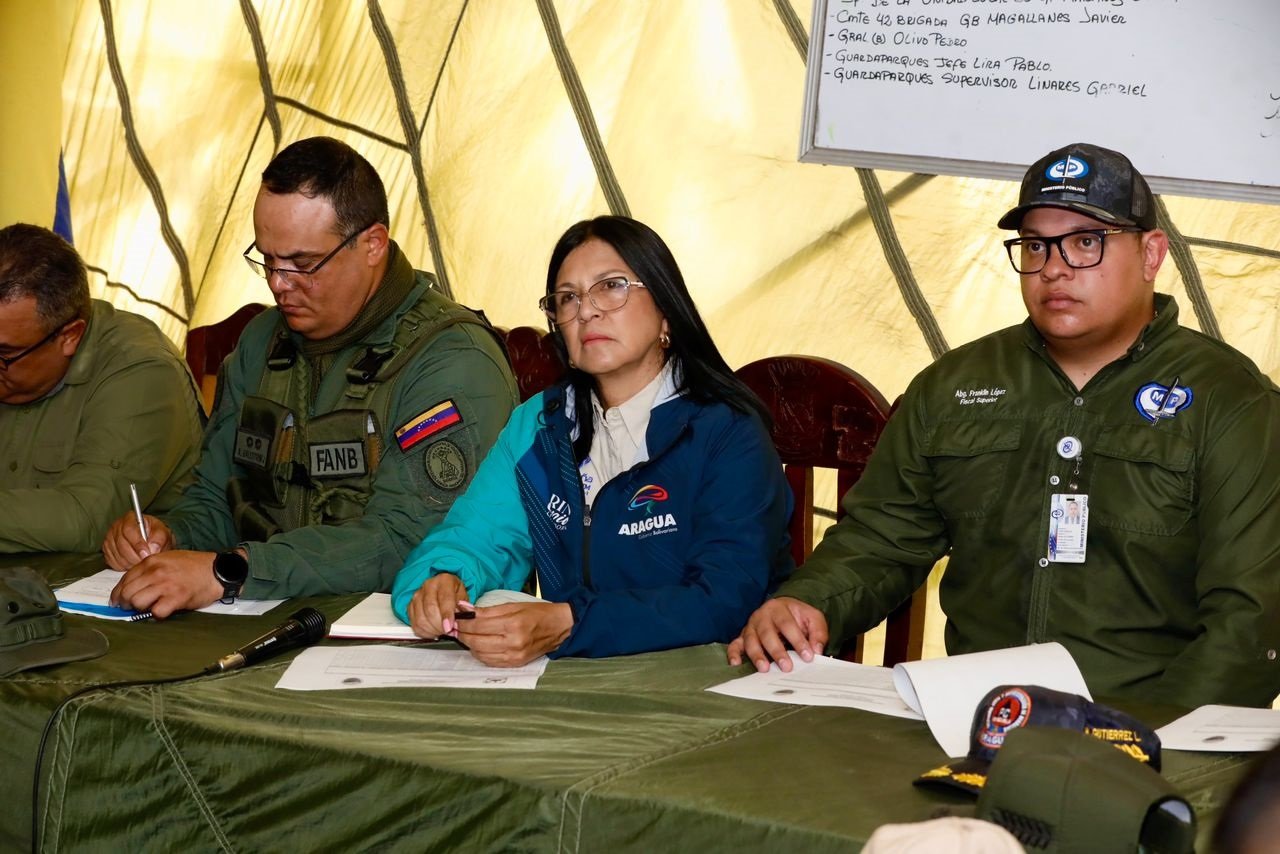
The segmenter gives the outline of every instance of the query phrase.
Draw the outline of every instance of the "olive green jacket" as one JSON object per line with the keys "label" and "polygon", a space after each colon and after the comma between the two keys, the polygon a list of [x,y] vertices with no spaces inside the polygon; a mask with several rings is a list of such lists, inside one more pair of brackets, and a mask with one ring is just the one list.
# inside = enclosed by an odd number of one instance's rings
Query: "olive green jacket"
{"label": "olive green jacket", "polygon": [[[936,560],[951,551],[940,589],[949,654],[1058,640],[1073,654],[1094,694],[1138,697],[1192,707],[1208,703],[1268,706],[1280,688],[1280,391],[1246,357],[1222,343],[1179,326],[1173,298],[1156,295],[1157,315],[1126,355],[1103,369],[1079,392],[1045,352],[1043,341],[1030,322],[989,335],[944,356],[913,380],[859,481],[842,500],[848,517],[832,528],[806,564],[777,592],[816,605],[828,616],[833,639],[846,639],[875,625],[922,584]],[[1073,491],[1088,495],[1087,555],[1083,564],[1047,560],[1051,495]],[[1153,400],[1148,383],[1166,387],[1175,382],[1193,395],[1190,404],[1153,423],[1139,408]],[[1080,471],[1055,448],[1067,435],[1083,443]]]}
{"label": "olive green jacket", "polygon": [[[176,508],[163,516],[181,548],[215,552],[243,545],[248,552],[249,576],[241,594],[251,599],[334,593],[387,590],[408,553],[445,515],[457,494],[463,491],[508,418],[517,400],[515,383],[504,353],[492,334],[479,324],[458,324],[438,331],[395,376],[388,423],[379,424],[381,453],[363,515],[337,525],[310,525],[281,532],[262,542],[243,542],[238,534],[227,495],[228,481],[247,475],[244,466],[234,461],[237,427],[245,396],[256,394],[280,319],[277,310],[268,310],[252,320],[221,370],[216,403],[206,432],[195,481]],[[306,413],[291,405],[301,429],[309,418],[353,406],[345,397],[347,368],[371,345],[390,345],[399,322],[430,288],[430,276],[417,271],[413,288],[397,309],[365,339],[328,356],[328,370],[314,382]],[[403,452],[395,439],[395,431],[444,401],[452,401],[460,412],[460,422]],[[430,475],[428,451],[442,440],[452,443],[448,457],[466,470],[440,484]],[[442,295],[429,297],[447,303]]]}
{"label": "olive green jacket", "polygon": [[93,299],[89,324],[60,386],[43,399],[24,405],[0,405],[0,552],[49,551],[98,551],[111,522],[131,509],[129,483],[136,483],[142,504],[152,512],[162,512],[174,505],[197,459],[203,418],[193,379],[175,347],[151,321]]}

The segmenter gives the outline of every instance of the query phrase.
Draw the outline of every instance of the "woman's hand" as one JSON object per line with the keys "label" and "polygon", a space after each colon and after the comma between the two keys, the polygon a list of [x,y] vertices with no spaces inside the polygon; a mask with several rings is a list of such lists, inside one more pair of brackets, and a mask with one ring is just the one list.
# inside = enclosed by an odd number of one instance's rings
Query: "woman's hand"
{"label": "woman's hand", "polygon": [[572,610],[567,603],[534,602],[506,604],[477,609],[475,618],[458,622],[456,638],[470,649],[475,658],[487,665],[497,667],[518,667],[558,648],[568,636],[573,626]]}
{"label": "woman's hand", "polygon": [[434,639],[453,632],[457,626],[454,616],[458,609],[459,602],[466,602],[469,594],[458,576],[448,573],[439,573],[427,580],[414,595],[408,606],[409,623],[416,635],[428,639]]}

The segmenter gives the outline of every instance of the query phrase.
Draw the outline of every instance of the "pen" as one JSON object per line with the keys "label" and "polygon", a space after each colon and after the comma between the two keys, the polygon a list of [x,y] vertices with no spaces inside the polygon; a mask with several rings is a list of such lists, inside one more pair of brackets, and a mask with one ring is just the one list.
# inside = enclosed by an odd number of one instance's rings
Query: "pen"
{"label": "pen", "polygon": [[476,616],[476,612],[472,611],[459,611],[454,614],[454,620],[463,620],[474,619]]}
{"label": "pen", "polygon": [[1180,375],[1176,375],[1171,385],[1167,387],[1165,396],[1155,414],[1152,423],[1153,428],[1161,419],[1172,416],[1167,410],[1174,397],[1180,379]]}
{"label": "pen", "polygon": [[132,499],[133,506],[140,531],[144,540],[149,539],[149,534],[140,503],[136,485],[131,482],[129,487]]}

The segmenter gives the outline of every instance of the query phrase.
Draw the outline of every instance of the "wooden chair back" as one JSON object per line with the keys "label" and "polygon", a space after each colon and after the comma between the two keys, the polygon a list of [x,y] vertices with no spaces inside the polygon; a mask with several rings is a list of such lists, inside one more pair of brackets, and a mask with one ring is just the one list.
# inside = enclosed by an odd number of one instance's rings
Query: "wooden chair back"
{"label": "wooden chair back", "polygon": [[564,375],[566,368],[548,332],[528,326],[520,326],[505,333],[506,343],[522,402],[555,383]]}
{"label": "wooden chair back", "polygon": [[[772,436],[796,503],[790,522],[792,553],[798,567],[813,551],[814,469],[833,469],[837,472],[836,519],[845,515],[839,501],[861,475],[892,409],[881,393],[860,374],[834,361],[810,356],[792,355],[765,358],[748,364],[735,372],[767,406],[774,420]],[[884,660],[885,667],[921,657],[925,609],[925,587],[921,587],[910,599],[892,613],[887,621]],[[861,662],[864,642],[860,635],[852,649],[838,651],[841,657]]]}
{"label": "wooden chair back", "polygon": [[223,361],[234,349],[244,328],[253,317],[265,310],[266,306],[258,304],[247,304],[220,322],[189,330],[186,341],[186,360],[201,391],[202,404],[207,415],[211,410],[216,389],[217,375]]}

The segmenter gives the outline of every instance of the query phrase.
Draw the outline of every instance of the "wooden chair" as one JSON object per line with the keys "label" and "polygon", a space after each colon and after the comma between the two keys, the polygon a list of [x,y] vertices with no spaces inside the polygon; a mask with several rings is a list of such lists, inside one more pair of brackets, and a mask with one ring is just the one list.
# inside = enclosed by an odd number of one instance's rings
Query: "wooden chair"
{"label": "wooden chair", "polygon": [[[878,390],[856,372],[836,362],[816,357],[791,355],[760,359],[741,368],[735,373],[764,401],[774,420],[772,436],[796,502],[790,524],[792,553],[798,567],[813,552],[814,468],[828,468],[837,470],[837,520],[845,514],[838,501],[860,476],[892,409]],[[924,586],[889,616],[886,628],[884,666],[921,658],[926,595]],[[863,639],[860,635],[853,649],[839,652],[849,660],[862,661]]]}
{"label": "wooden chair", "polygon": [[267,308],[259,304],[247,304],[220,322],[189,330],[186,341],[186,360],[201,391],[202,403],[207,415],[211,410],[216,389],[217,375],[223,361],[234,349],[242,331],[251,319]]}
{"label": "wooden chair", "polygon": [[556,382],[564,375],[566,367],[555,348],[549,333],[529,326],[520,326],[505,333],[507,347],[522,402]]}

